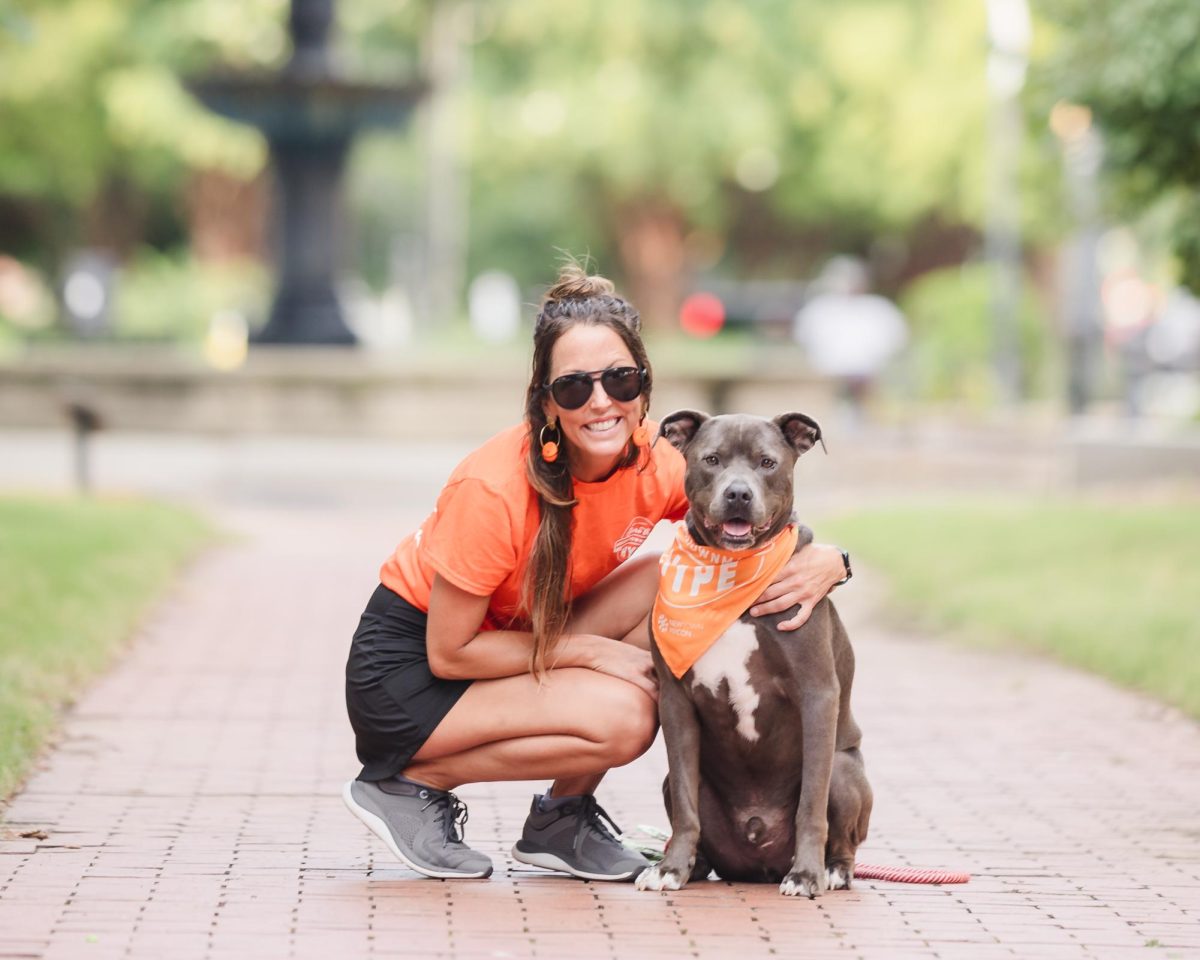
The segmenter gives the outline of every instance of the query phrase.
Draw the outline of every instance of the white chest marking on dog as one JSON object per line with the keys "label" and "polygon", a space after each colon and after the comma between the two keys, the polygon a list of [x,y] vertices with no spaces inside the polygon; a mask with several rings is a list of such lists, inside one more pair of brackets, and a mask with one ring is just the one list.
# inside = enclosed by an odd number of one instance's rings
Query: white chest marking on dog
{"label": "white chest marking on dog", "polygon": [[761,699],[751,684],[748,666],[749,658],[758,648],[755,627],[738,620],[705,653],[693,666],[693,682],[710,690],[714,695],[718,695],[722,678],[728,682],[728,698],[738,717],[737,731],[750,742],[756,741],[759,736],[756,728],[755,711]]}

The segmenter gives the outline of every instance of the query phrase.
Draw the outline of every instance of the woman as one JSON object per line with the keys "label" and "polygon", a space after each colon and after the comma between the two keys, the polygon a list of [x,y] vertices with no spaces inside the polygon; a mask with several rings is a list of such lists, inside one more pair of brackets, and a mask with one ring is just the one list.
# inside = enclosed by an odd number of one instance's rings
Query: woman
{"label": "woman", "polygon": [[[656,683],[645,623],[659,580],[657,557],[625,561],[660,519],[680,520],[686,512],[682,457],[666,443],[652,445],[646,417],[653,380],[635,311],[606,280],[570,265],[545,297],[535,324],[532,378],[527,391],[525,422],[490,439],[455,468],[431,515],[388,559],[353,640],[347,667],[347,703],[363,771],[342,791],[347,806],[408,866],[431,877],[488,877],[493,863],[462,840],[467,809],[450,790],[463,783],[517,779],[553,779],[547,794],[536,796],[513,858],[588,879],[629,881],[648,863],[619,843],[593,793],[608,769],[630,762],[648,749],[657,732]],[[836,548],[813,544],[796,554],[753,611],[764,615],[802,604],[790,627],[800,627],[815,602],[846,574],[843,556]]]}

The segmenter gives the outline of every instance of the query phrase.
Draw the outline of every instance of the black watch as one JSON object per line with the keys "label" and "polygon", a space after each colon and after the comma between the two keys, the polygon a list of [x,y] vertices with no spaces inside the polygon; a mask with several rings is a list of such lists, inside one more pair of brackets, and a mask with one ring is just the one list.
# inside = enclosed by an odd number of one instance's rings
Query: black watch
{"label": "black watch", "polygon": [[843,561],[845,576],[841,580],[836,582],[833,586],[840,586],[846,584],[853,576],[849,552],[843,549],[841,553]]}

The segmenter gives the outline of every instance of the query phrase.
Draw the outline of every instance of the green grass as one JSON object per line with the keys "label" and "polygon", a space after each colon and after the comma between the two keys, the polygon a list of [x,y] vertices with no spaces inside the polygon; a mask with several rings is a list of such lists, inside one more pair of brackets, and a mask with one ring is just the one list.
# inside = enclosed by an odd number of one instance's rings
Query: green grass
{"label": "green grass", "polygon": [[60,709],[121,650],[149,603],[168,586],[184,560],[193,555],[212,533],[201,519],[181,509],[160,504],[130,501],[0,499],[0,799],[9,795],[27,773],[33,757],[54,729]]}
{"label": "green grass", "polygon": [[822,537],[841,544],[888,578],[894,610],[915,616],[922,623],[980,643],[1015,646],[1051,655],[1173,704],[1200,719],[1200,503],[1130,505],[1042,501],[1033,503],[957,503],[938,507],[914,506],[872,510],[834,518],[821,524]]}

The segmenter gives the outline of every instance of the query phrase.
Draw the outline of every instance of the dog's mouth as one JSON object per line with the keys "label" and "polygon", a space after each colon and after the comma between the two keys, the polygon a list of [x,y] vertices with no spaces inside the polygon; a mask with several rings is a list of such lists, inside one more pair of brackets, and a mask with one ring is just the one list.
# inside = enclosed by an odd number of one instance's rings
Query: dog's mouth
{"label": "dog's mouth", "polygon": [[750,538],[753,530],[752,524],[748,521],[737,519],[733,520],[727,520],[722,523],[720,528],[722,533],[726,539],[735,540],[741,540]]}
{"label": "dog's mouth", "polygon": [[731,517],[722,519],[713,519],[705,518],[704,526],[714,546],[719,546],[726,549],[744,549],[754,546],[770,526],[770,522],[756,527],[751,520],[740,517]]}

